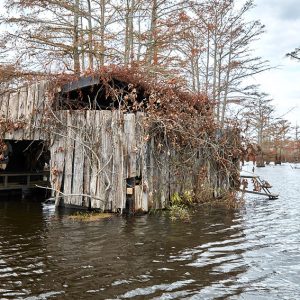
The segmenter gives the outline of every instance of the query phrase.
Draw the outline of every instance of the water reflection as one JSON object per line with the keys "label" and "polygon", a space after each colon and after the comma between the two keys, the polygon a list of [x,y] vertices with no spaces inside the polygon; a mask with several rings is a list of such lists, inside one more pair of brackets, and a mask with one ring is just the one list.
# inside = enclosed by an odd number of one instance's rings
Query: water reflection
{"label": "water reflection", "polygon": [[[0,299],[158,299],[285,299],[297,299],[299,294],[300,271],[299,232],[299,202],[290,188],[279,200],[272,201],[256,198],[249,198],[245,208],[238,211],[227,212],[221,209],[201,209],[193,216],[191,224],[171,223],[165,214],[157,214],[133,218],[125,218],[117,217],[92,223],[75,222],[67,218],[66,211],[55,212],[50,207],[46,207],[37,202],[7,199],[0,201]],[[281,190],[283,181],[270,172],[268,179]],[[282,168],[286,175],[292,177],[291,182],[299,182],[300,175],[288,175],[292,171]],[[266,168],[260,172],[267,172],[272,169]]]}

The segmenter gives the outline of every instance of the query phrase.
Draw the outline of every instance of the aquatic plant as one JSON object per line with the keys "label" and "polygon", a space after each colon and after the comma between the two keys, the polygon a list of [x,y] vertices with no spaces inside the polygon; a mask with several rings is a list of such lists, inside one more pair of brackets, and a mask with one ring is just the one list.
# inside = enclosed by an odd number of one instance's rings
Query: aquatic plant
{"label": "aquatic plant", "polygon": [[77,211],[77,212],[69,216],[69,219],[76,221],[91,222],[97,221],[105,219],[109,219],[113,217],[115,215],[110,213],[97,212],[95,211],[91,212],[81,211]]}
{"label": "aquatic plant", "polygon": [[190,222],[190,220],[191,208],[194,203],[194,195],[193,191],[189,190],[187,190],[180,194],[176,192],[171,196],[170,207],[169,206],[170,214],[170,219],[173,221],[177,220],[181,220],[185,222]]}
{"label": "aquatic plant", "polygon": [[190,207],[185,206],[181,205],[183,206],[177,205],[172,205],[170,209],[170,219],[173,221],[180,220],[186,222],[190,222],[191,212],[189,208]]}
{"label": "aquatic plant", "polygon": [[202,184],[200,189],[198,189],[196,194],[190,190],[185,191],[181,194],[177,192],[172,195],[170,200],[169,215],[172,221],[180,220],[186,222],[190,222],[192,212],[192,208],[197,205],[209,206],[214,207],[220,207],[225,208],[229,210],[234,210],[239,208],[243,206],[244,202],[243,196],[239,196],[234,190],[230,191],[221,188],[217,191],[220,196],[216,198],[214,195],[215,190],[208,182]]}

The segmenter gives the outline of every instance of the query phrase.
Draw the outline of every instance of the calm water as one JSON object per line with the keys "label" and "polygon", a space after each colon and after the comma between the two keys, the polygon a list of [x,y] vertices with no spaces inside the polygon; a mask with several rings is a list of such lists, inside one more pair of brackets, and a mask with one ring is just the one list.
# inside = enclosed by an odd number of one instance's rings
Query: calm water
{"label": "calm water", "polygon": [[151,215],[133,218],[122,218],[118,217],[93,223],[80,223],[69,220],[64,212],[54,212],[48,207],[44,207],[37,201],[25,201],[8,199],[0,201],[0,299],[246,299],[300,299],[300,170],[292,170],[288,165],[259,169],[258,173],[274,185],[274,192],[279,191],[281,196],[278,200],[268,200],[256,197],[248,198],[244,208],[234,212],[227,212],[221,209],[212,209],[200,210],[194,216],[191,224],[173,223],[164,215]]}

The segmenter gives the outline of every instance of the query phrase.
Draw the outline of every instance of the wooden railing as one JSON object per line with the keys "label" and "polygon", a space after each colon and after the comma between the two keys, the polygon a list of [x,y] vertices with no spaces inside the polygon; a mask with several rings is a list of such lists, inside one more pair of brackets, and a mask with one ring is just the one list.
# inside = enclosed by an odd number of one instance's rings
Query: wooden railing
{"label": "wooden railing", "polygon": [[0,191],[3,190],[10,190],[19,189],[30,188],[34,188],[38,186],[50,186],[49,181],[50,176],[50,172],[48,171],[44,171],[42,172],[15,172],[17,173],[11,172],[0,172]]}

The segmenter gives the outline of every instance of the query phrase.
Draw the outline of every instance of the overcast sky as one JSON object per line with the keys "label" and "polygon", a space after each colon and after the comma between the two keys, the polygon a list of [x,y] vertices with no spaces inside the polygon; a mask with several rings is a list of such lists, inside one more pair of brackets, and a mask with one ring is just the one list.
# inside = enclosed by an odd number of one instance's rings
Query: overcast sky
{"label": "overcast sky", "polygon": [[254,44],[255,54],[269,60],[272,66],[278,66],[278,68],[268,71],[255,77],[255,82],[261,84],[261,91],[270,94],[274,101],[277,111],[277,116],[280,116],[295,106],[295,109],[284,117],[292,122],[293,126],[297,122],[300,126],[300,62],[285,57],[285,54],[300,46],[300,0],[255,0],[256,8],[252,10],[250,17],[258,19],[266,26],[266,32],[262,35],[260,40]]}
{"label": "overcast sky", "polygon": [[[269,94],[274,99],[274,103],[277,109],[277,116],[281,116],[294,107],[295,108],[283,118],[289,119],[294,125],[297,122],[300,126],[300,62],[288,58],[284,55],[300,45],[300,0],[255,0],[256,7],[249,13],[249,18],[253,20],[258,18],[266,27],[266,32],[262,35],[260,40],[255,43],[253,47],[257,56],[261,56],[265,59],[269,60],[272,66],[277,66],[277,68],[255,76],[254,82],[261,85],[261,91]],[[238,3],[243,3],[247,0],[237,0]],[[3,4],[3,0],[0,0],[0,9]]]}

